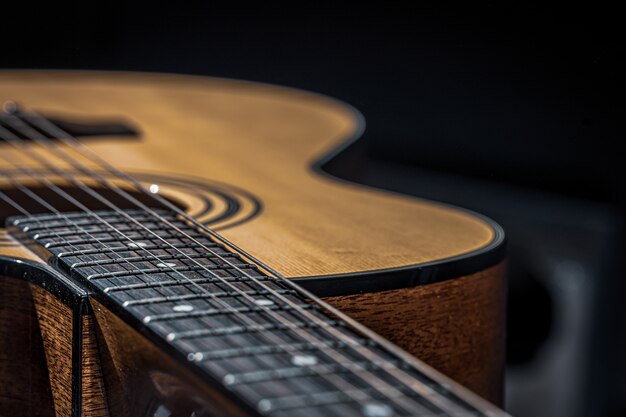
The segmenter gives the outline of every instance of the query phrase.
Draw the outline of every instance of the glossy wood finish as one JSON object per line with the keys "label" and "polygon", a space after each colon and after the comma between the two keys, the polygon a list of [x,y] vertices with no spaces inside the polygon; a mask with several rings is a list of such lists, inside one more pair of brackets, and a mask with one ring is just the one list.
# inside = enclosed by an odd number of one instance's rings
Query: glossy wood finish
{"label": "glossy wood finish", "polygon": [[504,342],[505,332],[505,297],[506,285],[503,263],[483,271],[450,281],[389,291],[340,297],[330,297],[325,300],[431,366],[495,404],[502,404],[502,380],[505,358]]}
{"label": "glossy wood finish", "polygon": [[72,412],[72,370],[73,330],[74,326],[72,310],[43,289],[31,284],[31,292],[36,311],[43,344],[54,402],[54,409],[57,416],[69,416]]}
{"label": "glossy wood finish", "polygon": [[[325,300],[448,376],[495,404],[502,404],[502,376],[504,361],[504,299],[505,283],[502,264],[487,270],[454,280],[411,288],[342,297],[329,297]],[[188,371],[163,354],[142,336],[96,302],[92,302],[96,315],[83,316],[82,333],[82,415],[86,417],[131,416],[168,402],[170,409],[192,405],[201,409],[209,405],[197,403],[198,389],[205,396],[216,399],[221,398]],[[71,405],[71,347],[72,311],[43,289],[20,280],[1,278],[6,308],[0,310],[0,329],[6,336],[24,332],[23,312],[30,301],[30,310],[26,309],[31,331],[28,358],[23,358],[23,351],[5,346],[0,351],[0,380],[13,380],[12,384],[2,386],[0,393],[0,409],[16,406],[14,415],[26,415],[24,406],[32,403],[35,398],[50,398],[49,403],[38,411],[43,416],[50,415],[53,403],[56,417],[67,416]],[[29,378],[16,379],[14,367],[22,368],[29,363]],[[223,407],[229,404],[222,399]]]}
{"label": "glossy wood finish", "polygon": [[[251,221],[222,231],[224,236],[289,277],[334,275],[402,267],[469,254],[485,247],[494,240],[494,229],[481,218],[434,203],[339,182],[313,171],[310,166],[359,131],[359,120],[351,108],[329,98],[294,90],[242,82],[194,77],[118,73],[56,72],[0,72],[0,100],[13,99],[47,115],[59,115],[73,120],[122,117],[143,131],[140,140],[126,140],[114,137],[90,141],[89,146],[103,158],[130,172],[166,173],[233,184],[256,195],[263,204],[263,213]],[[194,212],[199,202],[190,193],[163,186],[162,192],[179,199]],[[0,152],[12,153],[7,145],[0,143]],[[0,161],[0,169],[6,168],[6,163]]]}
{"label": "glossy wood finish", "polygon": [[97,336],[99,356],[102,362],[103,376],[101,381],[107,390],[105,396],[111,415],[124,417],[143,416],[157,416],[160,408],[171,411],[173,415],[186,416],[190,415],[224,417],[235,417],[243,415],[221,395],[161,351],[141,335],[100,304],[94,301],[94,324],[90,331]]}
{"label": "glossy wood finish", "polygon": [[45,353],[37,316],[31,294],[31,288],[28,282],[12,278],[0,277],[0,415],[7,416],[19,416],[52,417],[54,413],[50,376],[48,370]]}

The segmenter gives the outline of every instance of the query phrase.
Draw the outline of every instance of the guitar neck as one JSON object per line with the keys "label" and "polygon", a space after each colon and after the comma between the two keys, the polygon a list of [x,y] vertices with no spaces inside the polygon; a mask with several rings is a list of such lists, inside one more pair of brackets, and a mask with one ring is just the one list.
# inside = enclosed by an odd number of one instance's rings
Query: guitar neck
{"label": "guitar neck", "polygon": [[357,328],[345,317],[338,315],[297,287],[271,276],[255,263],[203,232],[173,211],[153,209],[102,211],[24,216],[8,219],[8,228],[14,236],[26,243],[57,269],[89,288],[95,298],[153,339],[157,345],[167,346],[174,356],[221,386],[249,410],[263,415],[280,416],[293,415],[322,416],[345,414],[379,417],[411,415],[491,415],[495,411],[418,366],[403,355]]}

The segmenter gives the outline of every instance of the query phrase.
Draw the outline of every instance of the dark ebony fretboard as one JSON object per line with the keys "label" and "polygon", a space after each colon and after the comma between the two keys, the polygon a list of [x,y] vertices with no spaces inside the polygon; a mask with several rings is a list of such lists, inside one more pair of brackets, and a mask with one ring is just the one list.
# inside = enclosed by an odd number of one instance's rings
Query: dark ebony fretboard
{"label": "dark ebony fretboard", "polygon": [[[33,241],[49,254],[52,265],[71,276],[102,297],[108,298],[182,353],[195,365],[262,414],[274,416],[350,416],[383,417],[411,415],[464,415],[480,416],[484,415],[456,395],[352,328],[340,318],[335,317],[291,287],[266,275],[255,266],[168,211],[158,210],[161,219],[142,211],[79,213],[41,215],[9,219],[9,226],[16,236]],[[396,376],[399,370],[421,389],[414,390]]]}

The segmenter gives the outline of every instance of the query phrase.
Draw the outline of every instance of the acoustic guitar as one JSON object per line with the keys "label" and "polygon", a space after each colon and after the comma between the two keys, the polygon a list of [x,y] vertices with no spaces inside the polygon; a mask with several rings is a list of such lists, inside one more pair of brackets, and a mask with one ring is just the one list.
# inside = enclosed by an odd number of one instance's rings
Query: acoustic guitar
{"label": "acoustic guitar", "polygon": [[477,416],[505,416],[496,405],[501,404],[504,326],[504,235],[495,223],[480,215],[447,205],[376,190],[333,177],[324,170],[325,163],[365,132],[363,118],[352,107],[324,96],[262,84],[198,77],[127,73],[18,71],[0,72],[0,215],[4,228],[0,230],[0,416],[276,416]]}

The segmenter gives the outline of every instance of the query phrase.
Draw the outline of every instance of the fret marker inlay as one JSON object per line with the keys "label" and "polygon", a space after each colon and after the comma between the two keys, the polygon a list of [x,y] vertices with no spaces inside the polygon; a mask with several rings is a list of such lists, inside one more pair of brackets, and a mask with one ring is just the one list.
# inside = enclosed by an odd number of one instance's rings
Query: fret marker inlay
{"label": "fret marker inlay", "polygon": [[141,242],[132,242],[128,244],[128,247],[132,248],[136,248],[145,247],[146,245],[145,243]]}
{"label": "fret marker inlay", "polygon": [[194,310],[194,308],[192,305],[186,304],[179,304],[181,305],[177,305],[172,308],[174,312],[190,312]]}
{"label": "fret marker inlay", "polygon": [[162,268],[174,267],[177,265],[174,263],[169,262],[165,262],[163,263],[159,263],[155,266]]}
{"label": "fret marker inlay", "polygon": [[269,306],[274,304],[274,302],[268,299],[257,299],[253,302],[259,306]]}
{"label": "fret marker inlay", "polygon": [[317,364],[318,362],[317,358],[315,356],[307,355],[296,355],[291,358],[291,361],[293,365],[298,366],[312,366]]}
{"label": "fret marker inlay", "polygon": [[393,415],[393,411],[391,407],[385,404],[381,403],[368,403],[363,406],[362,411],[364,416],[369,417],[390,417]]}

